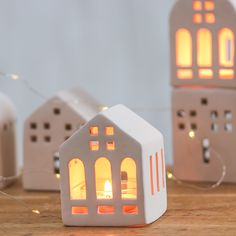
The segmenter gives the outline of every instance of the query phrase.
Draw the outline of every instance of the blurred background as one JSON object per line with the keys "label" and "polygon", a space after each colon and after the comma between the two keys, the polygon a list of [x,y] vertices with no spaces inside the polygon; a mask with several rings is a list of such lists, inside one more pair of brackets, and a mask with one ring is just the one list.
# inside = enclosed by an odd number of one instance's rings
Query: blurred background
{"label": "blurred background", "polygon": [[[110,106],[120,103],[125,104],[156,127],[164,134],[167,163],[172,163],[171,115],[170,100],[169,32],[168,19],[174,0],[86,0],[42,0],[38,1],[22,0],[10,0],[6,1],[0,0],[0,70],[9,73],[15,73],[28,82],[45,96],[49,97],[59,90],[79,86],[87,91],[103,104]],[[11,98],[15,105],[17,111],[18,139],[18,165],[22,167],[22,146],[23,122],[44,100],[25,86],[20,80],[14,81],[0,76],[0,90]]]}

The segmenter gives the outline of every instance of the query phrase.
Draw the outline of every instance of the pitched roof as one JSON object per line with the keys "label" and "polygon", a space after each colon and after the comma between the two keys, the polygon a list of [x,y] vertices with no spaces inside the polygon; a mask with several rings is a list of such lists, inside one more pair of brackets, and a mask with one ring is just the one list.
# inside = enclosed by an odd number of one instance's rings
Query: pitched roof
{"label": "pitched roof", "polygon": [[155,128],[142,118],[132,111],[125,106],[123,105],[117,105],[98,114],[103,116],[109,120],[114,123],[122,130],[139,142],[139,143],[144,144],[148,143],[157,139],[162,139],[162,134]]}

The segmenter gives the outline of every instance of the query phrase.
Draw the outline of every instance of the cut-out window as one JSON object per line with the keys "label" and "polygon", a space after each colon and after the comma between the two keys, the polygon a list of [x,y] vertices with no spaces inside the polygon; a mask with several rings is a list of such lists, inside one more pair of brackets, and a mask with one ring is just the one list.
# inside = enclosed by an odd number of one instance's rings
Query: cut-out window
{"label": "cut-out window", "polygon": [[201,104],[205,106],[208,105],[208,99],[206,98],[202,98],[201,100]]}
{"label": "cut-out window", "polygon": [[150,166],[149,167],[150,177],[150,181],[151,195],[154,195],[154,190],[153,175],[153,163],[152,156],[150,156],[149,162]]}
{"label": "cut-out window", "polygon": [[54,108],[53,111],[55,115],[60,115],[61,111],[60,108]]}
{"label": "cut-out window", "polygon": [[100,214],[114,214],[115,213],[115,209],[114,206],[106,205],[100,205],[102,206],[98,206],[97,209],[97,213]]}
{"label": "cut-out window", "polygon": [[83,214],[81,215],[85,214],[88,214],[88,208],[83,206],[73,206],[72,209],[72,215],[76,215],[80,214],[78,215]]}
{"label": "cut-out window", "polygon": [[70,123],[66,123],[68,124],[65,124],[65,130],[69,130],[68,131],[72,130],[72,125]]}
{"label": "cut-out window", "polygon": [[44,124],[44,129],[50,129],[50,123],[46,122]]}
{"label": "cut-out window", "polygon": [[233,125],[230,123],[226,123],[224,126],[225,131],[230,132],[234,131],[233,130]]}
{"label": "cut-out window", "polygon": [[104,157],[100,157],[95,163],[95,177],[96,189],[96,193],[97,199],[111,199],[113,198],[112,181],[111,166],[110,161],[106,158]]}
{"label": "cut-out window", "polygon": [[124,159],[121,164],[121,170],[120,168],[121,174],[121,198],[124,199],[136,199],[137,197],[137,183],[136,168],[136,164],[134,160],[132,158],[128,157]]}
{"label": "cut-out window", "polygon": [[183,29],[179,29],[176,33],[176,62],[177,66],[184,67],[191,67],[192,65],[192,38],[190,33],[187,29],[181,28]]}
{"label": "cut-out window", "polygon": [[49,136],[45,136],[44,139],[45,142],[50,142],[51,141],[51,137]]}
{"label": "cut-out window", "polygon": [[235,50],[234,46],[235,44],[234,40],[234,36],[233,32],[229,29],[227,28],[223,28],[223,29],[219,31],[219,62],[220,66],[227,67],[233,67],[234,65],[234,56]]}
{"label": "cut-out window", "polygon": [[109,136],[115,135],[114,134],[114,127],[110,126],[109,126],[105,128],[105,134]]}
{"label": "cut-out window", "polygon": [[205,21],[210,24],[213,24],[215,21],[215,15],[212,13],[206,13],[205,16]]}
{"label": "cut-out window", "polygon": [[138,207],[135,205],[126,205],[122,207],[123,214],[138,214]]}
{"label": "cut-out window", "polygon": [[73,200],[82,199],[86,199],[86,189],[85,176],[85,172],[83,163],[80,159],[76,158],[70,161],[68,167],[69,167],[69,171],[70,193],[70,199]]}
{"label": "cut-out window", "polygon": [[204,6],[205,10],[208,11],[213,11],[215,7],[215,5],[213,1],[205,1]]}
{"label": "cut-out window", "polygon": [[202,28],[203,29],[199,29],[197,33],[197,63],[199,67],[211,67],[212,65],[212,35],[210,31],[208,29]]}
{"label": "cut-out window", "polygon": [[214,120],[218,118],[218,111],[214,110],[215,111],[211,111],[210,115],[212,120]]}
{"label": "cut-out window", "polygon": [[197,124],[196,123],[192,123],[191,126],[192,131],[193,130],[197,130]]}
{"label": "cut-out window", "polygon": [[158,192],[160,191],[159,180],[159,163],[158,152],[156,152],[156,181],[157,187],[156,185],[157,189],[157,193]]}
{"label": "cut-out window", "polygon": [[113,141],[108,141],[107,143],[106,141],[106,146],[107,150],[111,150],[109,151],[115,150],[115,142]]}
{"label": "cut-out window", "polygon": [[219,127],[218,124],[214,123],[211,125],[211,130],[215,132],[218,132],[219,131]]}
{"label": "cut-out window", "polygon": [[184,130],[185,128],[185,124],[184,123],[180,123],[178,126],[180,130]]}
{"label": "cut-out window", "polygon": [[193,8],[195,11],[199,11],[202,10],[202,2],[200,1],[194,1],[193,4]]}
{"label": "cut-out window", "polygon": [[71,137],[70,136],[66,136],[64,140],[66,141],[67,140]]}
{"label": "cut-out window", "polygon": [[177,72],[177,77],[180,79],[191,79],[193,78],[193,74],[192,69],[178,69]]}
{"label": "cut-out window", "polygon": [[213,70],[211,69],[199,69],[199,78],[204,79],[212,79],[213,77]]}
{"label": "cut-out window", "polygon": [[54,165],[54,174],[57,176],[59,176],[60,172],[60,165],[59,156],[59,152],[55,152],[54,157],[53,155]]}
{"label": "cut-out window", "polygon": [[185,116],[185,111],[183,110],[178,110],[177,112],[177,116],[182,118],[183,117]]}
{"label": "cut-out window", "polygon": [[203,156],[203,160],[205,163],[209,163],[210,161],[210,140],[208,138],[204,138],[202,141],[202,148]]}
{"label": "cut-out window", "polygon": [[193,22],[198,24],[202,23],[202,15],[198,13],[197,13],[193,15]]}
{"label": "cut-out window", "polygon": [[190,113],[191,118],[192,117],[196,117],[197,115],[197,111],[195,110],[191,110]]}
{"label": "cut-out window", "polygon": [[99,131],[97,126],[92,126],[94,127],[90,127],[90,135],[93,136],[98,136],[98,133]]}
{"label": "cut-out window", "polygon": [[35,122],[31,122],[33,123],[30,123],[30,128],[33,129],[37,129],[37,124]]}
{"label": "cut-out window", "polygon": [[165,150],[161,149],[161,156],[162,170],[162,187],[165,188],[165,168],[164,155],[164,151]]}
{"label": "cut-out window", "polygon": [[228,120],[232,120],[233,116],[231,111],[230,110],[226,110],[224,113],[225,119]]}
{"label": "cut-out window", "polygon": [[99,141],[90,141],[89,144],[91,152],[92,151],[98,151],[99,149]]}
{"label": "cut-out window", "polygon": [[33,135],[30,137],[30,138],[32,142],[37,142],[37,136]]}

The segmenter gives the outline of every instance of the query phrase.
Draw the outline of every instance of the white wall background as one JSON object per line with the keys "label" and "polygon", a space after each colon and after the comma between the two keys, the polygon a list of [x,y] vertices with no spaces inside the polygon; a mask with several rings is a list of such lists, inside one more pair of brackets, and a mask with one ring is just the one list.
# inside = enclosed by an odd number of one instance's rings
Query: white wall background
{"label": "white wall background", "polygon": [[[76,86],[80,86],[89,92],[103,103],[109,106],[119,103],[123,103],[130,107],[164,133],[165,139],[167,162],[171,163],[171,132],[170,109],[169,36],[168,19],[174,0],[61,0],[42,0],[38,1],[22,0],[0,0],[0,70],[7,72],[16,73],[30,82],[32,86],[41,91],[44,95],[49,96],[61,89]],[[0,91],[11,97],[16,106],[18,119],[18,162],[22,166],[22,129],[24,119],[44,101],[19,81],[13,81],[0,77]]]}

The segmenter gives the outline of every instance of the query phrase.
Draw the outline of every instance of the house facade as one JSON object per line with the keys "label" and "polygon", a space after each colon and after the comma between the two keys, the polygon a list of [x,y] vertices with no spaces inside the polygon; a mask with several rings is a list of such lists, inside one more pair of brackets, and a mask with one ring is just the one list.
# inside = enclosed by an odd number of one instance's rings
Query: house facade
{"label": "house facade", "polygon": [[165,212],[167,207],[166,190],[165,167],[163,139],[162,134],[123,105],[117,105],[99,114],[78,131],[61,146],[60,150],[61,190],[62,217],[64,225],[79,226],[113,226],[142,225],[150,223],[156,220]]}
{"label": "house facade", "polygon": [[24,160],[23,183],[25,189],[30,190],[59,190],[59,181],[60,177],[59,168],[59,153],[58,155],[59,146],[73,134],[78,129],[99,112],[101,108],[99,103],[79,88],[60,92],[46,102],[40,107],[26,120],[24,128]]}

